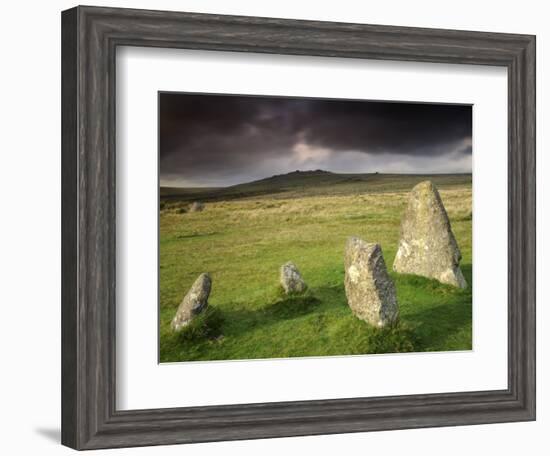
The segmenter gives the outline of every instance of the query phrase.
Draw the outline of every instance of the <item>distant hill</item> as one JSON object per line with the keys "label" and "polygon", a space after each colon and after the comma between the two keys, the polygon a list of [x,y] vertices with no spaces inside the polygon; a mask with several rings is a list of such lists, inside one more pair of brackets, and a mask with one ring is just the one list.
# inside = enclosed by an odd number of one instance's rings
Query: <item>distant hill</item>
{"label": "distant hill", "polygon": [[308,171],[301,171],[297,170],[286,174],[276,175],[259,180],[227,187],[226,190],[237,191],[243,191],[247,192],[255,190],[286,190],[298,187],[306,187],[316,185],[330,185],[339,183],[346,179],[345,174],[338,174],[322,170]]}
{"label": "distant hill", "polygon": [[272,195],[276,197],[287,198],[325,194],[329,195],[359,193],[371,193],[410,190],[416,183],[426,180],[431,180],[437,187],[444,187],[471,184],[472,178],[471,174],[442,174],[428,175],[366,173],[368,174],[342,174],[321,170],[313,171],[296,171],[223,188],[185,188],[161,187],[160,192],[161,199],[192,200],[212,201],[254,197],[264,195]]}

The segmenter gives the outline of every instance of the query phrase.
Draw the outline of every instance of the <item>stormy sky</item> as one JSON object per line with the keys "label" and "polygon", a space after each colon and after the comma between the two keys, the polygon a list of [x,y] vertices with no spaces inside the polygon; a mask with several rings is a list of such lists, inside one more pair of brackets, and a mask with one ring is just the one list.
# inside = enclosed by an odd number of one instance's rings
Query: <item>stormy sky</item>
{"label": "stormy sky", "polygon": [[472,110],[470,105],[456,105],[270,97],[171,93],[159,93],[159,130],[160,186],[196,187],[233,185],[298,170],[312,170],[319,169],[342,173],[470,173],[472,165]]}

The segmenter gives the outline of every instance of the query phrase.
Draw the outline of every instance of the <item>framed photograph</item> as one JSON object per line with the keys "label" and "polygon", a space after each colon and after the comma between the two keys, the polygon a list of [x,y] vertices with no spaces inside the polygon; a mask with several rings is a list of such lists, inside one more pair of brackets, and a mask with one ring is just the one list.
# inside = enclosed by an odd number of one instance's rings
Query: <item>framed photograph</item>
{"label": "framed photograph", "polygon": [[159,225],[160,363],[170,362],[355,355],[425,351],[459,351],[472,350],[472,105],[191,93],[161,92],[159,96],[159,125],[160,221]]}
{"label": "framed photograph", "polygon": [[92,7],[78,7],[62,12],[62,443],[76,450],[535,420],[535,36]]}

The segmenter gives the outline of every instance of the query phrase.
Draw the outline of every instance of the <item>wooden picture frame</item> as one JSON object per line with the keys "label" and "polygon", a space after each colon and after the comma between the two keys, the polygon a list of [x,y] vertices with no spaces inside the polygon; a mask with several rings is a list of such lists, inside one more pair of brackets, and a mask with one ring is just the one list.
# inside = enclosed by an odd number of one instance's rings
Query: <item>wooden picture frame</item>
{"label": "wooden picture frame", "polygon": [[[62,12],[62,443],[76,449],[89,449],[292,436],[535,420],[535,36],[353,24],[93,7],[78,7]],[[363,398],[120,411],[115,408],[115,280],[115,51],[118,46],[137,46],[338,57],[500,66],[508,69],[508,375],[508,388],[503,390]]]}

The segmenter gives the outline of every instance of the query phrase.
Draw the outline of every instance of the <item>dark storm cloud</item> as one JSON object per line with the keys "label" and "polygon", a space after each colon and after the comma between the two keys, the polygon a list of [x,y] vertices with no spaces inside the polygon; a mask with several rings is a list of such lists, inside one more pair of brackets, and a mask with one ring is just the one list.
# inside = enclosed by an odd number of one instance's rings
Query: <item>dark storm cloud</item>
{"label": "dark storm cloud", "polygon": [[321,168],[339,172],[435,172],[469,172],[471,168],[471,145],[472,115],[470,106],[453,105],[284,98],[161,93],[159,101],[160,165],[161,183],[179,185],[227,185],[299,169]]}

